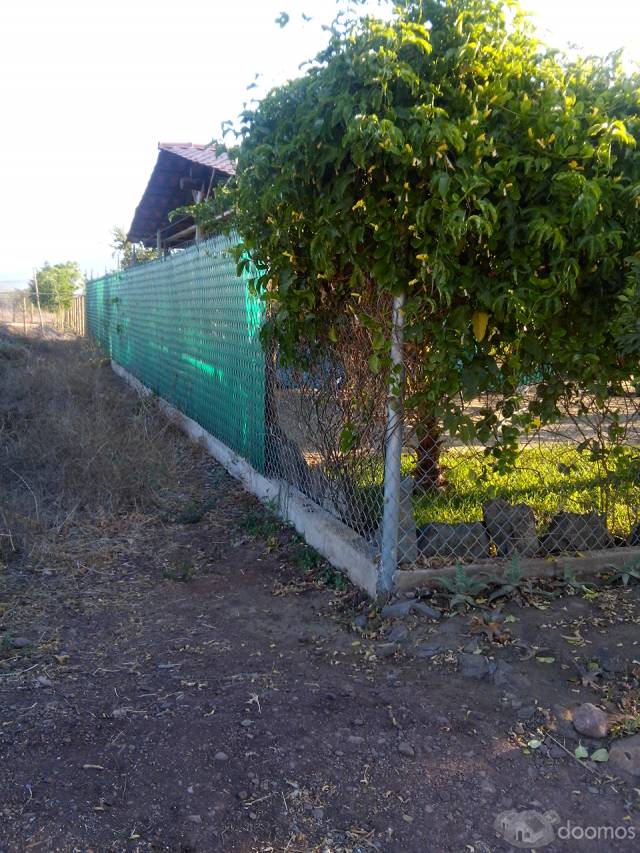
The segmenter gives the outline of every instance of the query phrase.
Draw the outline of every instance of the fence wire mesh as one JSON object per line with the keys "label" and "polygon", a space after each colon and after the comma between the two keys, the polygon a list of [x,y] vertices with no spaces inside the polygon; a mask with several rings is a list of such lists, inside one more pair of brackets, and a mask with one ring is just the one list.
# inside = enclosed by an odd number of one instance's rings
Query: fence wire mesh
{"label": "fence wire mesh", "polygon": [[[638,444],[640,401],[634,387],[617,388],[604,400],[577,389],[561,401],[555,422],[532,429],[518,441],[517,451],[509,463],[500,462],[492,439],[482,444],[463,443],[458,436],[440,431],[437,419],[424,425],[406,413],[402,467],[405,478],[405,534],[412,552],[400,549],[399,560],[430,567],[446,562],[474,563],[494,560],[572,554],[640,543],[640,454]],[[498,401],[489,395],[469,402],[466,412],[472,419],[499,408]],[[522,386],[521,403],[525,407],[536,394],[535,386]]]}
{"label": "fence wire mesh", "polygon": [[[212,239],[172,256],[91,282],[87,288],[87,331],[99,340],[110,356],[147,386],[192,418],[264,474],[299,492],[359,534],[364,548],[379,558],[385,514],[385,481],[394,463],[400,469],[400,488],[386,500],[395,502],[397,554],[393,568],[436,568],[444,564],[482,563],[598,550],[640,543],[640,400],[633,386],[614,388],[604,400],[575,389],[560,405],[555,423],[528,430],[509,465],[495,453],[495,434],[478,444],[444,429],[437,414],[427,415],[409,402],[420,362],[409,346],[404,347],[406,405],[403,413],[401,450],[395,463],[384,458],[388,440],[389,372],[371,370],[370,359],[375,353],[370,330],[355,317],[344,320],[330,344],[307,341],[293,363],[284,364],[275,348],[262,348],[259,331],[266,317],[264,305],[251,294],[246,281],[238,277],[229,249],[237,237]],[[472,422],[504,409],[501,400],[489,394],[463,403],[461,420]],[[391,299],[384,297],[364,311],[389,338],[392,321]],[[525,408],[536,394],[536,385],[523,382],[516,404]],[[509,419],[496,419],[496,430],[509,426]]]}
{"label": "fence wire mesh", "polygon": [[[368,362],[373,350],[368,330],[354,317],[341,324],[333,344],[320,348],[314,340],[302,346],[293,364],[280,365],[275,350],[268,354],[267,409],[267,456],[269,473],[280,477],[361,535],[365,542],[379,546],[383,498],[385,432],[385,401],[388,378],[385,373],[371,374]],[[390,325],[389,300],[382,300],[378,305],[370,306],[369,311]]]}
{"label": "fence wire mesh", "polygon": [[264,472],[264,385],[265,379],[264,358],[258,334],[262,321],[262,304],[251,295],[245,282],[237,277],[235,264],[227,249],[238,240],[220,237],[193,246],[177,254],[90,282],[87,286],[87,328],[113,359],[153,391],[200,424],[222,442],[245,458],[260,472]]}

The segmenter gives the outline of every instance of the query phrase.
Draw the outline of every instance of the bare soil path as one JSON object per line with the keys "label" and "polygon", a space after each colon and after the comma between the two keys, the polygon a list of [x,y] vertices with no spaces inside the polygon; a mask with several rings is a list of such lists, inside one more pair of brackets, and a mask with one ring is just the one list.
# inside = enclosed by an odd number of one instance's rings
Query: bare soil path
{"label": "bare soil path", "polygon": [[[198,488],[195,504],[176,483],[176,512],[104,518],[102,535],[93,530],[84,558],[62,556],[48,566],[7,568],[0,572],[0,842],[1,851],[398,851],[504,851],[514,849],[493,827],[497,814],[514,809],[558,813],[548,851],[638,849],[628,832],[637,826],[638,790],[602,765],[578,762],[573,755],[579,737],[562,718],[563,707],[586,700],[638,715],[639,606],[638,587],[604,587],[589,601],[579,589],[534,591],[523,608],[513,601],[496,615],[499,628],[482,627],[472,613],[437,619],[418,614],[386,621],[357,594],[334,576],[212,462],[185,440],[183,452],[192,459],[190,474]],[[581,827],[624,827],[625,838],[565,840],[557,830],[568,822]],[[590,751],[609,742],[582,737]],[[588,660],[599,662],[585,678]]]}

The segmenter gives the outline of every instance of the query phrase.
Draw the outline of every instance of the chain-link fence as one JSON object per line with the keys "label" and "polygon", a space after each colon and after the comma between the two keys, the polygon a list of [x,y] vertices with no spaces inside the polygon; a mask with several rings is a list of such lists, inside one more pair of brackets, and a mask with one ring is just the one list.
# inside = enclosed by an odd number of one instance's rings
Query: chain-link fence
{"label": "chain-link fence", "polygon": [[[407,512],[411,512],[411,553],[401,550],[398,558],[430,568],[446,562],[481,562],[498,558],[545,557],[640,544],[638,521],[640,506],[640,456],[638,444],[640,401],[634,387],[614,388],[605,401],[578,390],[561,400],[557,416],[550,425],[533,428],[519,439],[517,449],[508,464],[499,464],[491,439],[483,444],[463,442],[460,437],[439,431],[437,421],[425,425],[407,416],[401,465],[406,478]],[[498,402],[493,394],[469,401],[464,411],[467,417],[479,419],[487,409],[495,412]],[[535,389],[524,384],[521,390],[523,403],[535,395]]]}
{"label": "chain-link fence", "polygon": [[[216,238],[169,257],[91,282],[87,289],[87,328],[119,364],[249,462],[257,471],[295,490],[358,533],[364,549],[381,565],[381,587],[391,585],[395,569],[436,568],[446,564],[473,564],[640,545],[640,455],[638,447],[640,400],[633,386],[613,388],[605,400],[575,389],[561,402],[553,424],[527,430],[507,464],[496,452],[496,432],[510,427],[503,403],[495,392],[460,403],[460,423],[470,425],[500,410],[493,432],[465,442],[465,430],[445,431],[439,417],[410,402],[420,357],[397,334],[398,313],[387,296],[363,308],[362,314],[374,320],[370,327],[355,317],[343,320],[329,343],[305,342],[293,364],[283,364],[275,348],[262,348],[259,334],[266,310],[237,273],[228,250],[234,239]],[[394,337],[394,365],[371,370],[376,354],[373,336]],[[536,384],[523,378],[516,403],[525,408],[536,393]]]}
{"label": "chain-link fence", "polygon": [[265,361],[259,338],[262,315],[262,304],[251,295],[245,282],[237,278],[233,259],[227,251],[234,241],[226,238],[216,238],[154,262],[139,265],[88,283],[86,297],[87,328],[113,359],[154,392],[193,419],[223,443],[246,459],[261,473],[265,470]]}

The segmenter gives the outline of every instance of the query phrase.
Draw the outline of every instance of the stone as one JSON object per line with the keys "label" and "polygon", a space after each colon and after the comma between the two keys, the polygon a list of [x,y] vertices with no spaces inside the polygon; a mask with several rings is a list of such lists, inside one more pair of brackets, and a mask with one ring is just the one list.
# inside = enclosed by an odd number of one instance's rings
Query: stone
{"label": "stone", "polygon": [[364,737],[356,735],[349,735],[347,739],[348,743],[352,744],[353,745],[360,745],[365,742],[364,741]]}
{"label": "stone", "polygon": [[[401,480],[399,515],[398,558],[398,563],[414,563],[418,560],[419,554],[412,498],[414,485],[413,477],[406,477]],[[382,521],[375,533],[374,541],[377,547],[382,548]]]}
{"label": "stone", "polygon": [[214,759],[215,761],[220,762],[225,762],[228,760],[228,756],[225,752],[221,751],[220,751],[215,754]]}
{"label": "stone", "polygon": [[551,519],[547,530],[541,538],[541,548],[546,553],[572,552],[590,550],[600,550],[613,547],[615,543],[606,526],[605,517],[596,512],[581,514],[570,512],[560,512]]}
{"label": "stone", "polygon": [[629,546],[640,546],[640,523],[636,523],[632,528],[626,540],[626,544]]}
{"label": "stone", "polygon": [[418,534],[418,548],[423,557],[452,557],[460,559],[470,559],[474,560],[486,558],[488,554],[489,542],[483,522],[475,522],[451,524],[432,522],[420,527]]}
{"label": "stone", "polygon": [[571,708],[564,705],[556,704],[551,707],[553,719],[550,730],[559,733],[564,739],[577,740],[576,731],[572,723],[573,714]]}
{"label": "stone", "polygon": [[243,719],[240,723],[241,726],[247,728],[251,726],[252,726],[254,721],[250,719]]}
{"label": "stone", "polygon": [[597,660],[606,676],[612,676],[623,675],[627,673],[629,669],[629,658],[618,649],[612,649],[602,646],[594,650],[593,654],[593,658]]}
{"label": "stone", "polygon": [[414,484],[412,477],[405,477],[401,482],[399,522],[398,551],[398,563],[414,563],[418,560],[419,554],[417,546],[417,536],[412,497]]}
{"label": "stone", "polygon": [[609,767],[619,772],[623,772],[634,777],[640,777],[640,733],[615,741],[611,746],[609,750]]}
{"label": "stone", "polygon": [[390,603],[384,606],[381,611],[381,615],[383,619],[392,619],[403,618],[413,613],[420,614],[438,620],[441,616],[441,612],[431,607],[424,602],[413,598]]}
{"label": "stone", "polygon": [[464,677],[479,679],[483,679],[491,674],[491,666],[487,658],[481,655],[463,653],[459,657],[459,671]]}
{"label": "stone", "polygon": [[424,601],[416,600],[413,604],[413,612],[418,613],[432,619],[440,619],[442,615],[442,612],[428,605]]}
{"label": "stone", "polygon": [[412,655],[419,659],[428,659],[434,657],[447,651],[449,647],[441,642],[426,642],[418,645],[413,649]]}
{"label": "stone", "polygon": [[486,503],[483,507],[484,522],[488,536],[495,546],[498,557],[507,558],[518,556],[529,557],[535,555],[539,548],[539,542],[536,530],[535,516],[532,508],[525,504],[512,505],[501,499],[494,499]]}
{"label": "stone", "polygon": [[504,661],[498,661],[492,674],[493,680],[496,686],[504,690],[509,690],[513,691],[524,690],[530,685],[526,677],[517,672],[512,665]]}
{"label": "stone", "polygon": [[534,717],[536,710],[535,706],[528,705],[530,706],[521,707],[518,711],[517,716],[519,720],[528,721]]}
{"label": "stone", "polygon": [[126,718],[128,712],[128,708],[115,708],[112,712],[112,717],[115,719],[121,719]]}
{"label": "stone", "polygon": [[588,737],[597,738],[602,738],[607,736],[611,725],[608,714],[591,703],[585,703],[576,707],[573,711],[572,715],[573,725],[578,733]]}
{"label": "stone", "polygon": [[406,600],[399,601],[383,606],[381,613],[382,619],[393,619],[406,617],[412,612],[414,601],[413,599],[404,599]]}
{"label": "stone", "polygon": [[368,617],[366,613],[359,613],[354,619],[354,626],[362,630],[367,629]]}
{"label": "stone", "polygon": [[19,649],[25,648],[31,645],[31,641],[24,637],[14,637],[11,642],[14,648]]}
{"label": "stone", "polygon": [[389,643],[404,643],[408,641],[409,635],[408,629],[403,623],[399,622],[393,626],[387,638]]}
{"label": "stone", "polygon": [[193,814],[188,816],[189,823],[190,822],[196,824],[200,824],[202,823],[202,819],[201,815],[197,814]]}
{"label": "stone", "polygon": [[409,743],[405,742],[401,742],[398,746],[399,753],[407,757],[415,757],[415,752],[413,748]]}
{"label": "stone", "polygon": [[389,642],[380,644],[376,648],[376,653],[379,658],[388,658],[393,656],[399,649],[399,645],[394,642]]}

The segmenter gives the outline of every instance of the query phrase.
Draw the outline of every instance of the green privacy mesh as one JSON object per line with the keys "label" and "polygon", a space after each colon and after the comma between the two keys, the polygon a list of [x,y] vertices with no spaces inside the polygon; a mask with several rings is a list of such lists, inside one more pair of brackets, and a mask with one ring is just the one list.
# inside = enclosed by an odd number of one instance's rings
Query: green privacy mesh
{"label": "green privacy mesh", "polygon": [[87,332],[94,337],[114,360],[156,393],[197,422],[218,439],[245,458],[260,472],[264,472],[265,361],[259,338],[263,314],[262,304],[250,294],[246,281],[236,275],[236,264],[227,250],[239,240],[232,235],[202,242],[174,255],[90,282],[87,286]]}

